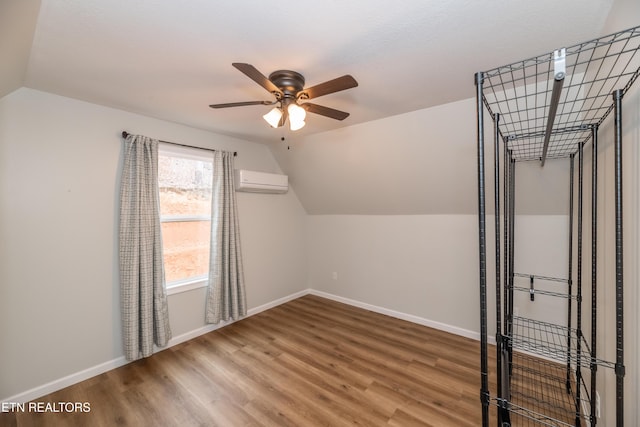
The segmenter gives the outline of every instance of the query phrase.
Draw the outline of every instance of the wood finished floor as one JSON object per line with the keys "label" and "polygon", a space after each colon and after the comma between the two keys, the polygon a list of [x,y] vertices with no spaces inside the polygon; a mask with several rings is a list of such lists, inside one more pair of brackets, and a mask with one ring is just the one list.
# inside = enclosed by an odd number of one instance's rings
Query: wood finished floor
{"label": "wood finished floor", "polygon": [[[0,426],[298,426],[477,426],[481,425],[479,358],[479,342],[314,296],[308,295],[168,349],[148,358],[134,362],[38,399],[39,402],[90,402],[90,413],[0,413]],[[488,366],[496,366],[492,355]]]}

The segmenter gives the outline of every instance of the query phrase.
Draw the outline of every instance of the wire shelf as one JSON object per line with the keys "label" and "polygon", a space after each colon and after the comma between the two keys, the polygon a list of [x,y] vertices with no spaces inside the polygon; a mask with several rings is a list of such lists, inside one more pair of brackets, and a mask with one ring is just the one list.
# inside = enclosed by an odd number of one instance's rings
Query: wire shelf
{"label": "wire shelf", "polygon": [[[566,365],[561,364],[518,352],[514,352],[511,365],[512,371],[510,387],[510,396],[509,400],[496,398],[492,401],[499,407],[506,407],[510,414],[512,426],[540,426],[563,427],[568,426],[575,427],[575,419],[579,418],[586,421],[590,420],[590,406],[588,394],[582,396],[578,405],[576,400],[575,379],[572,373],[568,374]],[[567,389],[567,378],[571,387]]]}
{"label": "wire shelf", "polygon": [[[614,90],[628,91],[640,74],[640,26],[565,48],[566,71],[548,144],[547,158],[562,158],[575,154],[579,146],[590,139],[592,127],[600,125],[612,111],[614,105],[612,94]],[[500,132],[515,161],[541,160],[542,156],[548,117],[551,110],[554,79],[554,54],[546,54],[483,72],[483,101],[492,116],[500,113]]]}
{"label": "wire shelf", "polygon": [[[562,363],[569,363],[573,366],[580,366],[584,368],[590,368],[592,360],[587,343],[583,337],[579,339],[578,330],[537,320],[514,316],[511,335],[505,337],[508,345],[516,349]],[[615,363],[596,358],[592,361],[596,365],[614,369]],[[581,346],[578,353],[578,342]]]}
{"label": "wire shelf", "polygon": [[[530,408],[521,406],[514,403],[508,404],[511,420],[511,426],[517,426],[521,427],[536,426],[559,427],[575,427],[575,423],[568,423],[560,420],[554,419],[545,414],[538,412]],[[500,407],[500,399],[496,399],[495,404]]]}
{"label": "wire shelf", "polygon": [[554,422],[572,424],[576,418],[581,416],[576,407],[575,389],[567,389],[567,369],[565,365],[518,353],[514,353],[512,367],[513,376],[511,381],[511,402],[523,408],[527,408],[528,415],[537,414],[539,419],[541,413],[547,421],[553,420]]}

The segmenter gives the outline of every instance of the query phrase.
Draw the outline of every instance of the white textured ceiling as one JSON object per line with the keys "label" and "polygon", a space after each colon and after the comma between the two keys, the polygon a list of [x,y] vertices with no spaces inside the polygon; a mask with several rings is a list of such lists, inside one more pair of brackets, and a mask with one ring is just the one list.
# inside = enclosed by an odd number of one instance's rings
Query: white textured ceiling
{"label": "white textured ceiling", "polygon": [[597,37],[614,0],[407,0],[395,2],[377,0],[273,1],[244,0],[224,1],[198,0],[183,1],[167,0],[43,0],[23,84],[33,88],[185,124],[257,142],[276,141],[290,131],[270,129],[261,117],[270,107],[252,106],[221,110],[210,110],[208,104],[255,100],[270,100],[270,94],[230,65],[234,62],[248,62],[267,75],[276,69],[290,69],[303,73],[309,86],[349,73],[360,83],[357,88],[319,98],[313,102],[352,113],[342,122],[311,114],[299,137],[417,110],[474,96],[472,73],[550,51],[560,40],[565,46]]}

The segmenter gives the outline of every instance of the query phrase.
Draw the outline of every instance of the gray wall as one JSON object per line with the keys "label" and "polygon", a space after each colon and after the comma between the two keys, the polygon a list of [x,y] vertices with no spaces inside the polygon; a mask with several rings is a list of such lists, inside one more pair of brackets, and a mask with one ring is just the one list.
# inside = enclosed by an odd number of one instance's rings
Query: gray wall
{"label": "gray wall", "polygon": [[[175,124],[23,88],[0,99],[0,327],[0,399],[5,399],[39,386],[122,357],[117,260],[117,203],[121,157],[121,130],[167,140],[238,152],[236,167],[279,173],[279,167],[265,146],[221,136]],[[286,195],[238,194],[238,199],[249,308],[254,308],[306,289],[305,213],[292,190]],[[204,327],[204,288],[169,296],[170,315],[174,338]]]}
{"label": "gray wall", "polygon": [[[310,288],[424,319],[427,324],[443,326],[449,330],[469,336],[479,337],[477,185],[477,147],[475,99],[457,102],[320,134],[290,143],[290,151],[278,146],[271,148],[290,179],[308,213],[309,281]],[[523,251],[517,261],[524,271],[541,275],[555,275],[566,276],[567,257],[566,244],[550,245],[537,236],[559,235],[567,241],[569,173],[569,161],[550,160],[543,169],[535,162],[519,163],[517,167],[518,192],[516,211],[522,221]],[[487,193],[493,195],[492,144],[492,123],[487,124]],[[493,202],[490,196],[486,212],[493,214]],[[488,266],[489,280],[494,276],[494,265]],[[488,221],[489,233],[494,232],[492,219]],[[489,239],[489,251],[493,250],[493,241]]]}

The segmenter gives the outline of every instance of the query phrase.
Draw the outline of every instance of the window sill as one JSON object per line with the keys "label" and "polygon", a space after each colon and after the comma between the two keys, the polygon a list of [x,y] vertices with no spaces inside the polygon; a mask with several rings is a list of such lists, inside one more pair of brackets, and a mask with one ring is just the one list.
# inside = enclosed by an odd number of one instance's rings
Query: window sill
{"label": "window sill", "polygon": [[197,289],[207,287],[208,278],[198,278],[191,280],[177,283],[167,286],[167,295],[171,295],[189,291]]}

